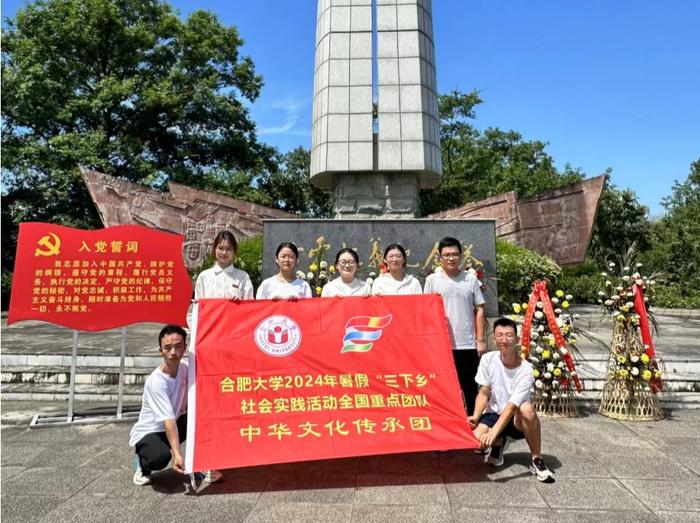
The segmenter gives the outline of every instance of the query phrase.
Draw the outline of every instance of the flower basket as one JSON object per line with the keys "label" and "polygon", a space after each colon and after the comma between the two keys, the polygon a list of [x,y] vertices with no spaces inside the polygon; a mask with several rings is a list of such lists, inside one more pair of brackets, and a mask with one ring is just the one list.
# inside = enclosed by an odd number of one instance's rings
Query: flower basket
{"label": "flower basket", "polygon": [[521,341],[521,357],[533,364],[534,386],[532,392],[532,403],[537,412],[545,416],[566,417],[575,417],[579,414],[574,401],[576,392],[580,390],[581,384],[575,369],[575,363],[571,351],[566,345],[573,347],[576,341],[573,331],[573,315],[568,312],[570,302],[573,297],[558,289],[551,299],[547,293],[547,281],[536,281],[533,285],[533,291],[527,304],[513,304],[514,313],[518,314],[524,310],[525,314],[522,324]]}
{"label": "flower basket", "polygon": [[[605,290],[599,292],[599,301],[613,320],[614,326],[600,408],[600,414],[616,419],[634,421],[645,421],[658,420],[664,417],[656,394],[662,390],[662,375],[657,361],[650,329],[651,318],[649,297],[645,296],[645,291],[650,291],[653,297],[654,278],[643,277],[640,273],[641,263],[637,263],[635,269],[631,269],[632,263],[624,264],[616,285],[612,282],[613,275],[605,283]],[[610,261],[609,266],[613,271],[617,265]],[[601,273],[606,279],[609,273]]]}
{"label": "flower basket", "polygon": [[[621,420],[636,421],[651,421],[663,419],[663,415],[658,399],[649,382],[638,378],[644,372],[655,372],[646,368],[653,360],[644,361],[640,359],[632,362],[636,354],[644,354],[644,348],[637,334],[636,326],[617,320],[614,329],[611,350],[607,365],[605,382],[599,412],[608,417]],[[626,370],[630,368],[637,368],[636,375]]]}

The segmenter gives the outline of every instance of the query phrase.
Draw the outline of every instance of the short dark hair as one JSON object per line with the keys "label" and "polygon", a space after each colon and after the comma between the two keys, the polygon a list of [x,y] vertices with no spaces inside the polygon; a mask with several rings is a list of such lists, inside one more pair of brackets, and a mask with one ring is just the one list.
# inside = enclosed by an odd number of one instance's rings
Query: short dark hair
{"label": "short dark hair", "polygon": [[297,246],[293,243],[291,242],[282,242],[284,243],[280,243],[275,252],[275,258],[277,258],[281,250],[285,248],[290,248],[288,249],[292,250],[298,260],[299,255]]}
{"label": "short dark hair", "polygon": [[348,253],[352,255],[356,264],[359,264],[359,257],[357,253],[354,249],[348,248],[347,247],[339,250],[336,255],[335,260],[335,265],[339,264],[339,259],[342,254]]}
{"label": "short dark hair", "polygon": [[221,230],[216,236],[213,243],[212,250],[212,255],[216,258],[216,250],[220,243],[224,241],[229,241],[233,248],[235,254],[238,250],[238,244],[234,234],[227,230]]}
{"label": "short dark hair", "polygon": [[462,251],[462,246],[460,241],[453,237],[443,237],[439,242],[438,247],[438,251],[441,255],[443,249],[447,247],[458,247],[460,254]]}
{"label": "short dark hair", "polygon": [[170,324],[162,328],[159,334],[158,340],[159,348],[161,347],[161,342],[164,337],[168,335],[174,334],[178,334],[182,336],[185,343],[186,343],[187,336],[186,332],[181,326]]}
{"label": "short dark hair", "polygon": [[496,327],[509,327],[513,329],[517,336],[517,326],[516,322],[509,318],[503,317],[496,320],[493,325],[493,329],[495,332]]}
{"label": "short dark hair", "polygon": [[401,244],[397,243],[393,243],[386,247],[384,251],[384,258],[385,260],[388,254],[391,250],[399,250],[401,253],[404,259],[404,261],[403,265],[405,266],[407,262],[407,256],[406,252],[404,248]]}

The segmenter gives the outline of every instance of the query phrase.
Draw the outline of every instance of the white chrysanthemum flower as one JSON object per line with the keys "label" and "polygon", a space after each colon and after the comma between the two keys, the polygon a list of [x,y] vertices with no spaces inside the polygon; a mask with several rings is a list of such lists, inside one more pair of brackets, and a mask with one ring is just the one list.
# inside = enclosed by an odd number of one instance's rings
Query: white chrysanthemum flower
{"label": "white chrysanthemum flower", "polygon": [[625,266],[624,268],[623,266],[623,271],[627,272],[630,269],[629,266]]}
{"label": "white chrysanthemum flower", "polygon": [[558,360],[557,367],[560,368],[564,368],[565,364],[561,359],[559,362]]}
{"label": "white chrysanthemum flower", "polygon": [[539,327],[538,325],[537,332],[541,333],[544,332],[545,328],[543,325],[540,325]]}
{"label": "white chrysanthemum flower", "polygon": [[613,301],[609,299],[605,301],[604,304],[609,307],[613,305]]}
{"label": "white chrysanthemum flower", "polygon": [[538,346],[539,347],[536,347],[535,351],[537,354],[541,354],[544,350],[543,348]]}
{"label": "white chrysanthemum flower", "polygon": [[608,266],[609,264],[609,268],[610,267],[612,268],[616,266],[617,265],[613,262],[609,262]]}
{"label": "white chrysanthemum flower", "polygon": [[632,367],[631,370],[631,374],[634,376],[638,376],[640,371],[639,370],[637,367]]}
{"label": "white chrysanthemum flower", "polygon": [[562,309],[558,308],[554,309],[555,314],[559,315],[560,314],[562,313]]}
{"label": "white chrysanthemum flower", "polygon": [[565,298],[566,298],[567,301],[569,301],[573,300],[573,295],[569,294],[567,294]]}
{"label": "white chrysanthemum flower", "polygon": [[543,388],[543,382],[539,379],[534,382],[536,388],[541,389]]}
{"label": "white chrysanthemum flower", "polygon": [[630,309],[634,307],[634,303],[632,301],[628,301],[625,305],[629,308],[630,308]]}
{"label": "white chrysanthemum flower", "polygon": [[561,357],[559,353],[555,351],[552,356],[553,360],[559,360]]}
{"label": "white chrysanthemum flower", "polygon": [[298,279],[306,280],[306,275],[301,271],[297,271],[295,275]]}
{"label": "white chrysanthemum flower", "polygon": [[532,341],[530,343],[530,348],[534,348],[538,346],[537,345],[536,342]]}
{"label": "white chrysanthemum flower", "polygon": [[630,358],[630,360],[633,364],[634,363],[638,362],[640,358],[636,355],[632,355]]}
{"label": "white chrysanthemum flower", "polygon": [[601,276],[607,278],[608,274],[607,272],[601,272],[601,274],[600,272]]}
{"label": "white chrysanthemum flower", "polygon": [[314,276],[314,273],[310,271],[306,274],[308,280],[313,280]]}
{"label": "white chrysanthemum flower", "polygon": [[327,269],[328,265],[328,263],[324,260],[320,262],[320,269],[325,270],[323,269]]}
{"label": "white chrysanthemum flower", "polygon": [[538,358],[534,356],[530,356],[530,358],[529,358],[531,363],[535,364],[539,363],[539,359]]}
{"label": "white chrysanthemum flower", "polygon": [[624,275],[622,278],[622,280],[626,282],[630,280],[630,276],[628,275]]}
{"label": "white chrysanthemum flower", "polygon": [[552,297],[554,298],[551,298],[551,302],[554,304],[558,304],[560,300],[556,297]]}
{"label": "white chrysanthemum flower", "polygon": [[538,339],[540,335],[539,334],[537,331],[533,331],[531,334],[531,337],[534,341],[534,339]]}
{"label": "white chrysanthemum flower", "polygon": [[547,364],[546,368],[548,372],[552,372],[554,369],[554,364],[550,362],[550,363]]}
{"label": "white chrysanthemum flower", "polygon": [[643,264],[641,263],[636,263],[636,267],[639,268],[643,266]]}
{"label": "white chrysanthemum flower", "polygon": [[545,316],[544,315],[542,311],[536,311],[534,314],[535,318],[540,319],[541,319]]}
{"label": "white chrysanthemum flower", "polygon": [[366,282],[367,285],[371,286],[374,280],[374,279],[370,277],[370,278],[367,279]]}

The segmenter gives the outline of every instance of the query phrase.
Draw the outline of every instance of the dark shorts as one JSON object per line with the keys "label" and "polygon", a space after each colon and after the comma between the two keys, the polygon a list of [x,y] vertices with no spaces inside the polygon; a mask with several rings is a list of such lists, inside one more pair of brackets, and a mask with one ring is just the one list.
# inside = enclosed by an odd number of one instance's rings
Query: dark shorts
{"label": "dark shorts", "polygon": [[[509,437],[513,439],[524,439],[524,433],[517,429],[514,423],[514,415],[509,421],[505,428],[502,431],[500,435],[504,437]],[[489,427],[493,427],[499,419],[500,415],[496,413],[489,412],[482,415],[479,420],[479,424],[484,424]]]}

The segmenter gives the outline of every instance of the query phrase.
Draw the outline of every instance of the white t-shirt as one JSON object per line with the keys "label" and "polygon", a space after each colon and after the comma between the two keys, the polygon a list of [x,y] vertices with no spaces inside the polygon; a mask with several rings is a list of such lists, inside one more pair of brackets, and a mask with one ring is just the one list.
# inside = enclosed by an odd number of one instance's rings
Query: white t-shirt
{"label": "white t-shirt", "polygon": [[206,298],[223,298],[228,299],[232,298],[251,299],[255,296],[252,283],[247,273],[230,265],[225,268],[221,268],[217,263],[214,266],[201,272],[197,279],[195,287],[195,299]]}
{"label": "white t-shirt", "polygon": [[367,283],[355,278],[348,284],[344,283],[341,277],[338,277],[333,280],[325,284],[322,290],[321,297],[348,296],[363,296],[370,292],[370,287]]}
{"label": "white t-shirt", "polygon": [[391,295],[401,295],[422,294],[422,291],[420,283],[416,278],[407,273],[401,281],[397,280],[387,272],[377,277],[372,284],[372,294]]}
{"label": "white t-shirt", "polygon": [[298,278],[290,283],[280,280],[277,275],[264,279],[257,291],[256,299],[270,299],[274,297],[286,298],[293,296],[300,298],[311,298],[313,295],[309,284],[305,281]]}
{"label": "white t-shirt", "polygon": [[429,275],[425,283],[424,293],[438,293],[442,297],[449,328],[452,350],[476,350],[476,345],[474,321],[475,317],[475,307],[484,304],[484,300],[478,280],[474,275],[466,271],[462,271],[454,278],[447,275],[443,270]]}
{"label": "white t-shirt", "polygon": [[499,350],[485,353],[481,358],[475,380],[481,386],[489,386],[491,390],[491,395],[485,411],[501,414],[508,404],[511,403],[518,407],[526,401],[530,400],[532,386],[534,382],[533,369],[532,365],[528,362],[519,358],[520,365],[513,369],[509,369],[504,366],[501,360]]}
{"label": "white t-shirt", "polygon": [[163,420],[176,419],[187,411],[188,368],[187,363],[180,361],[177,376],[173,378],[161,371],[159,367],[150,374],[146,381],[142,398],[142,405],[139,417],[131,431],[129,445],[134,446],[147,434],[165,431]]}

